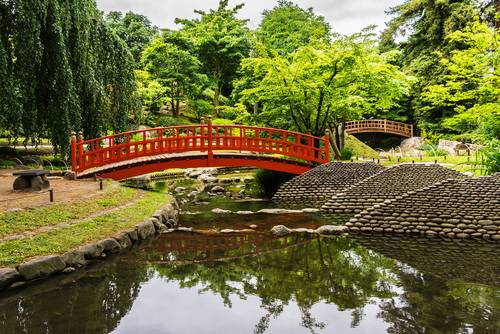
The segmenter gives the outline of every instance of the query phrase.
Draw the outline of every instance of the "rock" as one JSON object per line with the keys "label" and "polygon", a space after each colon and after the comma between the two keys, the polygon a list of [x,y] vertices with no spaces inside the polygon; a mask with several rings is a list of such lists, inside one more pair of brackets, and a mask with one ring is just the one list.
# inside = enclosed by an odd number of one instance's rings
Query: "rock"
{"label": "rock", "polygon": [[303,211],[301,212],[308,213],[316,213],[321,211],[319,209],[311,208],[305,208],[301,210]]}
{"label": "rock", "polygon": [[77,268],[85,266],[87,262],[85,258],[84,252],[80,250],[74,250],[67,252],[62,255],[62,258],[66,265],[72,267]]}
{"label": "rock", "polygon": [[106,238],[108,239],[104,239],[99,242],[103,247],[104,248],[104,252],[109,253],[116,253],[120,251],[121,249],[121,247],[117,240],[116,240],[113,238]]}
{"label": "rock", "polygon": [[217,214],[228,214],[233,213],[229,210],[226,210],[218,208],[214,208],[216,209],[212,209],[211,212]]}
{"label": "rock", "polygon": [[251,229],[255,229],[258,228],[258,225],[253,224],[249,226]]}
{"label": "rock", "polygon": [[176,187],[174,191],[178,194],[182,193],[187,189],[184,187]]}
{"label": "rock", "polygon": [[61,271],[64,273],[71,273],[77,270],[73,267],[67,267],[63,270]]}
{"label": "rock", "polygon": [[292,231],[290,229],[283,225],[276,225],[278,226],[274,226],[271,230],[271,233],[276,236],[281,237],[290,234]]}
{"label": "rock", "polygon": [[328,235],[337,235],[342,234],[348,231],[348,227],[344,226],[330,225],[325,225],[316,229],[315,232],[319,234]]}
{"label": "rock", "polygon": [[64,174],[64,179],[73,181],[77,179],[77,177],[76,173],[72,171],[69,171]]}
{"label": "rock", "polygon": [[146,221],[137,225],[136,228],[139,239],[143,240],[155,234],[155,228],[152,222],[150,221]]}
{"label": "rock", "polygon": [[153,217],[148,220],[152,223],[153,223],[154,227],[155,227],[155,231],[159,231],[160,230],[162,226],[164,226],[158,219]]}
{"label": "rock", "polygon": [[82,246],[77,249],[79,251],[84,255],[85,259],[92,259],[100,257],[104,249],[104,248],[101,244],[97,243],[92,243],[94,244],[90,244]]}
{"label": "rock", "polygon": [[289,214],[298,213],[302,213],[302,211],[300,210],[293,210],[281,209],[277,208],[279,209],[262,209],[258,211],[258,213],[269,214]]}
{"label": "rock", "polygon": [[221,233],[233,233],[238,232],[232,229],[224,229],[219,232]]}
{"label": "rock", "polygon": [[246,177],[242,179],[243,182],[247,184],[250,183],[252,183],[254,181],[254,177]]}
{"label": "rock", "polygon": [[166,227],[168,228],[172,228],[176,226],[177,226],[177,220],[172,219],[168,219],[166,223],[165,224]]}
{"label": "rock", "polygon": [[239,215],[251,215],[255,213],[251,211],[250,211],[237,211],[236,214]]}
{"label": "rock", "polygon": [[219,183],[222,184],[229,184],[233,182],[233,179],[231,178],[221,178],[223,179],[219,179]]}
{"label": "rock", "polygon": [[133,229],[134,230],[130,230],[126,231],[127,234],[132,242],[138,241],[138,235],[137,230]]}
{"label": "rock", "polygon": [[0,268],[0,289],[3,289],[8,287],[21,278],[21,277],[18,271],[14,268]]}
{"label": "rock", "polygon": [[[121,248],[124,249],[128,248],[132,246],[132,242],[130,238],[128,233],[121,233],[113,237],[119,243]],[[163,224],[162,226],[164,226]]]}
{"label": "rock", "polygon": [[224,193],[225,191],[226,190],[222,187],[220,186],[215,186],[211,188],[211,192],[216,194],[219,193]]}
{"label": "rock", "polygon": [[315,233],[315,230],[314,229],[302,228],[296,228],[298,229],[293,229],[293,232],[300,233],[311,233],[309,234]]}
{"label": "rock", "polygon": [[194,230],[190,227],[191,228],[183,227],[179,227],[175,230],[185,232],[191,232]]}
{"label": "rock", "polygon": [[191,192],[186,196],[189,198],[193,198],[197,197],[199,193],[197,191],[193,191]]}
{"label": "rock", "polygon": [[51,256],[44,256],[33,259],[29,261],[18,266],[17,270],[24,280],[31,280],[40,277],[44,277],[62,271],[66,267],[66,263],[62,260],[61,256],[53,255]]}

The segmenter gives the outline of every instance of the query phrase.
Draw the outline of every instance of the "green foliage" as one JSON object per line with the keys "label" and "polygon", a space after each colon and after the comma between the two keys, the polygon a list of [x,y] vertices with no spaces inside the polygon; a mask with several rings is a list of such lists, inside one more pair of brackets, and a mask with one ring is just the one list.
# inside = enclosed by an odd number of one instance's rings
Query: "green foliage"
{"label": "green foliage", "polygon": [[491,142],[489,146],[487,148],[484,153],[484,164],[486,168],[487,173],[490,174],[499,173],[500,171],[500,140],[496,140]]}
{"label": "green foliage", "polygon": [[[205,76],[199,73],[201,65],[200,61],[187,49],[179,45],[169,42],[171,36],[167,35],[166,38],[162,36],[155,39],[150,44],[144,51],[142,55],[142,62],[144,66],[144,70],[150,74],[151,78],[164,87],[174,115],[178,116],[180,108],[180,103],[186,101],[191,92],[196,91],[196,86],[203,86],[207,80]],[[158,91],[161,89],[157,87]]]}
{"label": "green foliage", "polygon": [[250,69],[256,71],[255,76],[263,78],[250,88],[242,89],[240,102],[246,105],[262,104],[263,111],[256,115],[259,121],[272,126],[292,128],[304,133],[310,133],[317,136],[322,136],[327,128],[336,129],[337,125],[349,120],[361,118],[382,109],[389,108],[397,103],[397,99],[408,92],[408,78],[395,66],[388,62],[394,57],[393,53],[380,54],[370,33],[366,32],[348,37],[337,39],[330,43],[319,42],[299,48],[290,59],[279,56],[270,57],[266,56],[248,58],[243,61],[243,71]]}
{"label": "green foliage", "polygon": [[379,158],[379,153],[364,143],[362,142],[354,136],[350,135],[348,135],[345,139],[345,144],[344,148],[352,150],[352,156],[361,157],[367,159]]}
{"label": "green foliage", "polygon": [[324,17],[315,15],[312,8],[304,9],[290,1],[283,0],[279,0],[278,5],[271,10],[264,11],[262,21],[257,32],[258,39],[266,49],[267,52],[276,52],[283,57],[291,54],[301,47],[317,40],[328,41],[330,37],[330,27]]}
{"label": "green foliage", "polygon": [[134,58],[135,63],[137,68],[140,65],[141,55],[145,48],[159,32],[158,28],[152,25],[148,18],[142,15],[128,11],[124,16],[121,12],[111,11],[106,16],[106,22],[112,29],[127,45]]}
{"label": "green foliage", "polygon": [[11,132],[13,137],[25,137],[25,145],[30,141],[37,143],[43,137],[50,138],[57,152],[63,154],[67,152],[71,130],[83,130],[86,136],[94,137],[110,129],[117,131],[129,128],[138,122],[140,108],[136,94],[136,84],[133,69],[133,60],[124,42],[108,28],[92,0],[53,0],[43,1],[13,0],[8,2],[4,1],[0,2],[0,72],[2,79],[0,98],[1,113],[0,127]]}
{"label": "green foliage", "polygon": [[438,149],[437,145],[427,144],[425,144],[419,148],[426,153],[426,156],[436,157],[441,156],[441,157],[449,155],[448,154],[448,152],[444,150],[440,149]]}
{"label": "green foliage", "polygon": [[271,198],[278,189],[280,185],[293,178],[295,175],[287,173],[273,171],[269,170],[263,170],[259,169],[255,174],[255,181],[252,185],[252,189],[250,191],[251,194],[257,197],[266,198]]}
{"label": "green foliage", "polygon": [[500,61],[500,52],[498,47],[500,40],[497,33],[485,24],[474,22],[462,31],[456,31],[450,34],[445,38],[451,43],[461,45],[461,49],[452,51],[449,55],[440,54],[440,63],[446,71],[440,83],[426,87],[422,95],[422,100],[427,104],[420,109],[423,114],[435,114],[439,112],[448,117],[441,122],[444,128],[456,133],[465,134],[474,132],[485,141],[500,137],[500,76],[498,68]]}
{"label": "green foliage", "polygon": [[353,149],[352,149],[348,147],[344,147],[340,152],[340,160],[349,160],[353,157],[354,153]]}
{"label": "green foliage", "polygon": [[192,41],[198,58],[200,60],[202,73],[206,74],[209,78],[214,91],[213,102],[217,118],[219,115],[219,107],[221,95],[226,91],[230,92],[232,80],[236,78],[237,73],[241,60],[249,54],[250,48],[250,43],[247,37],[248,31],[245,20],[236,19],[236,15],[243,5],[239,5],[233,8],[228,8],[228,0],[220,0],[217,10],[212,9],[208,12],[200,11],[194,11],[201,17],[193,20],[181,19],[176,19],[176,23],[182,25],[181,33]]}

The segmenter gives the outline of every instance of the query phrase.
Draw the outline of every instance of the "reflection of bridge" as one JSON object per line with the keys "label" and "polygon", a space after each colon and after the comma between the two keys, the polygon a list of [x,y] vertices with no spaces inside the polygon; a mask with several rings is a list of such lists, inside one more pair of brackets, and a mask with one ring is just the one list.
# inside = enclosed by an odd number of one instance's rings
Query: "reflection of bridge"
{"label": "reflection of bridge", "polygon": [[95,174],[119,180],[156,171],[172,168],[211,167],[220,166],[252,166],[260,168],[300,174],[319,164],[329,161],[329,148],[328,133],[323,137],[317,137],[306,134],[270,128],[235,125],[213,125],[210,118],[207,124],[176,126],[127,132],[84,141],[81,134],[78,139],[72,134],[72,169],[81,177],[90,176]]}
{"label": "reflection of bridge", "polygon": [[413,125],[394,121],[384,120],[362,120],[347,122],[345,128],[347,133],[351,134],[364,133],[370,133],[377,132],[388,133],[398,135],[404,137],[413,137]]}
{"label": "reflection of bridge", "polygon": [[[210,235],[195,233],[174,233],[164,235],[143,249],[149,257],[149,262],[176,262],[176,263],[213,261],[235,259],[290,247],[310,242],[311,238],[307,235],[295,235],[282,238],[277,238],[267,234],[255,233],[220,234]],[[157,254],[161,258],[156,258]]]}

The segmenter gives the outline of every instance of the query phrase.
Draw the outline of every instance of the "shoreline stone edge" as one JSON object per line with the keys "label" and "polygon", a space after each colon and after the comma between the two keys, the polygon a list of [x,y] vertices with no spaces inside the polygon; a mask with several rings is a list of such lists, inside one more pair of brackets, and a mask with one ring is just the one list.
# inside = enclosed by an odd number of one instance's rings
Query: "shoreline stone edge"
{"label": "shoreline stone edge", "polygon": [[176,199],[172,198],[169,203],[160,208],[150,217],[131,228],[118,232],[113,236],[105,238],[93,243],[86,244],[62,254],[56,255],[39,256],[15,266],[11,267],[0,268],[0,291],[6,290],[16,283],[26,283],[36,280],[44,279],[54,274],[62,272],[72,272],[87,265],[89,260],[105,259],[107,255],[119,253],[130,248],[144,240],[165,232],[177,226],[179,221],[179,206]]}

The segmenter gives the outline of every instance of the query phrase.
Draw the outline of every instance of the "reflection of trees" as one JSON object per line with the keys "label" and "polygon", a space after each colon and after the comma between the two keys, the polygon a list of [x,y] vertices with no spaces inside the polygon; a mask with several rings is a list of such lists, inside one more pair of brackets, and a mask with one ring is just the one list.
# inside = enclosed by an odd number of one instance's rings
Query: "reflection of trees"
{"label": "reflection of trees", "polygon": [[468,333],[471,329],[476,333],[498,333],[500,329],[500,300],[498,296],[500,275],[498,261],[500,251],[496,246],[472,241],[459,243],[444,242],[436,239],[392,237],[386,236],[369,237],[357,236],[356,240],[367,247],[410,266],[398,265],[395,271],[403,292],[398,299],[390,299],[382,303],[380,316],[391,325],[388,330],[392,333]]}
{"label": "reflection of trees", "polygon": [[109,260],[81,270],[70,275],[58,276],[44,282],[30,286],[19,292],[4,293],[0,298],[0,327],[2,333],[27,333],[31,334],[42,333],[108,333],[114,329],[122,318],[130,309],[140,290],[140,286],[150,276],[145,265],[136,264],[128,265],[113,260]]}
{"label": "reflection of trees", "polygon": [[[295,300],[302,313],[301,325],[313,332],[326,326],[312,318],[310,310],[317,302],[334,303],[340,310],[353,309],[353,324],[359,323],[362,313],[355,311],[368,303],[372,297],[386,298],[392,296],[389,284],[391,280],[389,274],[384,268],[392,268],[395,263],[356,245],[346,237],[333,240],[317,238],[311,242],[267,253],[261,254],[257,257],[248,257],[227,261],[199,264],[157,266],[157,269],[165,279],[179,281],[181,287],[203,286],[202,291],[210,291],[221,296],[226,305],[231,306],[230,297],[237,296],[244,299],[246,295],[255,295],[261,298],[261,306],[267,313],[259,322],[255,329],[255,333],[262,333],[267,329],[272,318],[278,317],[288,303]],[[274,242],[283,242],[284,238]],[[298,238],[298,235],[287,238]]]}
{"label": "reflection of trees", "polygon": [[382,303],[380,316],[391,325],[388,331],[394,333],[469,333],[471,328],[476,333],[498,333],[500,326],[500,303],[498,299],[498,289],[486,286],[465,284],[458,282],[448,282],[432,276],[419,274],[412,270],[401,269],[399,276],[404,292],[397,301],[393,299]]}

